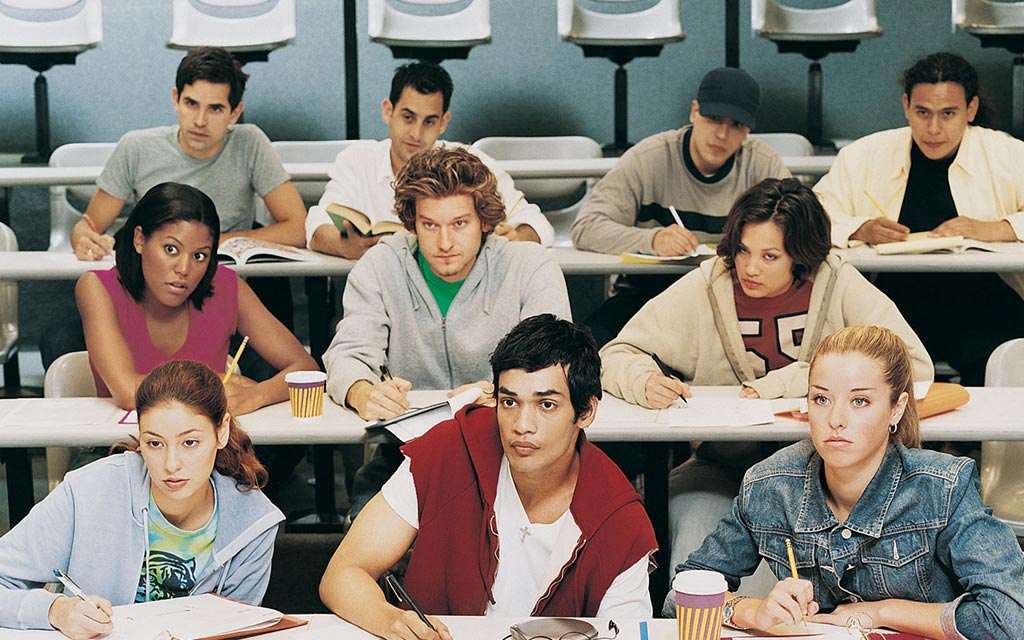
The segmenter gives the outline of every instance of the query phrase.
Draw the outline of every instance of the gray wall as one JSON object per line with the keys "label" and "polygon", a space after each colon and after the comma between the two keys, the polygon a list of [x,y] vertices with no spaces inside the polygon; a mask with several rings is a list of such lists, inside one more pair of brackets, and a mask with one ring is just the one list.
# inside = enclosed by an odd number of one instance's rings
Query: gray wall
{"label": "gray wall", "polygon": [[[554,0],[492,0],[493,43],[473,49],[468,60],[447,63],[456,85],[449,139],[470,141],[485,135],[580,133],[607,143],[612,131],[612,63],[602,59],[584,59],[578,47],[558,40]],[[113,141],[127,130],[175,122],[170,97],[175,67],[182,54],[163,47],[171,29],[169,0],[103,0],[104,40],[97,49],[83,53],[75,66],[57,67],[49,72],[53,143]],[[1009,117],[1011,55],[1000,49],[981,49],[975,37],[950,31],[949,2],[941,0],[878,0],[879,21],[886,32],[881,38],[865,41],[855,53],[831,55],[824,59],[826,135],[851,139],[876,130],[904,124],[897,82],[899,71],[925,53],[942,49],[957,51],[978,66],[985,88],[999,114],[997,124],[1006,127]],[[250,64],[251,82],[245,98],[247,121],[261,125],[272,139],[335,139],[345,137],[341,0],[298,0],[298,35],[294,44],[271,54],[269,62]],[[724,63],[724,2],[720,0],[681,0],[685,41],[667,46],[659,58],[634,60],[628,67],[630,83],[629,133],[632,140],[682,124],[702,73]],[[764,96],[759,131],[800,131],[804,129],[807,61],[797,54],[778,55],[774,43],[750,35],[749,2],[741,2],[741,65],[761,81]],[[396,62],[387,47],[369,42],[366,33],[366,0],[358,0],[360,117],[361,137],[384,137],[379,108]],[[34,146],[32,72],[23,66],[2,65],[0,71],[0,151],[28,150]],[[788,0],[795,6],[835,5],[838,1]]]}

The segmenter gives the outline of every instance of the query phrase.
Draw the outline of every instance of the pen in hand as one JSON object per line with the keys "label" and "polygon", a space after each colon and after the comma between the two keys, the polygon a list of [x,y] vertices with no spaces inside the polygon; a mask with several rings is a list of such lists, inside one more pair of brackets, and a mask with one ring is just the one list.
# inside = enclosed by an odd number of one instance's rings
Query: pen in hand
{"label": "pen in hand", "polygon": [[61,582],[61,584],[75,596],[86,602],[99,611],[101,610],[97,603],[88,597],[78,585],[63,571],[59,569],[53,569],[54,576]]}
{"label": "pen in hand", "polygon": [[[652,358],[663,375],[670,378],[679,379],[665,363],[660,359],[656,353],[652,353]],[[687,400],[681,393],[679,396],[683,403],[688,406]]]}
{"label": "pen in hand", "polygon": [[[785,542],[789,563],[793,579],[799,579],[799,577],[794,552],[791,541],[788,537]],[[806,612],[802,616],[803,620],[806,620]]]}
{"label": "pen in hand", "polygon": [[389,571],[385,575],[385,581],[400,601],[406,604],[413,610],[423,623],[427,625],[431,630],[436,632],[437,630],[418,607],[403,587],[395,574]]}

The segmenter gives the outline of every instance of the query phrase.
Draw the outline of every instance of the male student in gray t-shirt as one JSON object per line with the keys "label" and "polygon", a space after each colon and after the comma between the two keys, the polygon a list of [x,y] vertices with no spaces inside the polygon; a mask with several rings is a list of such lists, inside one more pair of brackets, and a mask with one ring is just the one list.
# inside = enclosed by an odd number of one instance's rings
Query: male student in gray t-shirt
{"label": "male student in gray t-shirt", "polygon": [[[579,249],[616,254],[631,252],[668,256],[688,254],[701,242],[718,242],[726,216],[737,197],[766,178],[791,177],[780,158],[766,143],[748,139],[760,100],[759,84],[746,72],[735,68],[718,68],[706,74],[691,105],[689,126],[647,137],[625,153],[617,165],[599,181],[571,227],[574,246]],[[644,303],[676,280],[678,276],[619,277],[614,295],[584,322],[591,328],[599,347],[611,340]],[[668,207],[674,206],[684,226],[677,225]]]}
{"label": "male student in gray t-shirt", "polygon": [[[302,200],[262,131],[254,125],[235,125],[244,110],[242,98],[247,77],[238,62],[224,48],[204,47],[189,52],[179,65],[172,94],[178,125],[129,132],[120,141],[97,182],[99,188],[88,205],[85,216],[72,230],[72,247],[80,260],[97,260],[109,254],[113,246],[113,237],[102,235],[113,223],[127,201],[138,198],[156,184],[170,181],[184,183],[204,191],[215,202],[221,222],[221,241],[239,235],[301,247],[305,247],[305,210]],[[258,197],[262,198],[275,222],[265,227],[252,229]]]}

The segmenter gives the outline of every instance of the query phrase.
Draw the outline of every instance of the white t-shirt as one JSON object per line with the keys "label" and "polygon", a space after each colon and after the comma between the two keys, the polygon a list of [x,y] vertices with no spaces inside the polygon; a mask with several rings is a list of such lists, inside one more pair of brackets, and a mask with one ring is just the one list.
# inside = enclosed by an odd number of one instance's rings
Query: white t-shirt
{"label": "white t-shirt", "polygon": [[[537,602],[557,576],[559,571],[569,560],[577,539],[569,510],[551,524],[530,523],[520,499],[506,458],[502,456],[495,501],[495,510],[500,556],[492,594],[496,602],[488,605],[484,614],[511,617],[529,616]],[[596,617],[640,619],[651,617],[652,613],[648,581],[648,560],[646,556],[616,577],[604,595]],[[418,501],[409,459],[405,458],[399,468],[383,487],[381,492],[385,500],[397,514],[411,526],[418,529]],[[559,543],[559,536],[564,534],[572,537]]]}
{"label": "white t-shirt", "polygon": [[[307,246],[320,225],[334,225],[326,211],[328,205],[336,203],[352,208],[365,214],[375,223],[382,220],[400,221],[394,210],[394,190],[391,183],[395,180],[390,158],[391,140],[387,139],[379,141],[366,140],[352,144],[340,152],[329,170],[329,181],[318,205],[310,208],[306,221]],[[532,227],[540,239],[542,246],[551,246],[554,239],[554,229],[537,205],[528,202],[522,192],[517,189],[508,173],[497,168],[493,159],[475,148],[457,143],[438,140],[434,147],[442,146],[463,148],[478,156],[497,178],[499,192],[505,205],[507,222],[514,227],[525,223]]]}

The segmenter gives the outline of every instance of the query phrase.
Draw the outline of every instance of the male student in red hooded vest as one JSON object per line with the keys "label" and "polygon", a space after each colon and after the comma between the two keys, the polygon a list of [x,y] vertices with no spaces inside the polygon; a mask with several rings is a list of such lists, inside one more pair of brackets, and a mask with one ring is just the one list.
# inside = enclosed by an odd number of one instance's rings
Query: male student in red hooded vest
{"label": "male student in red hooded vest", "polygon": [[[451,638],[437,615],[552,616],[646,618],[652,616],[648,584],[649,557],[658,544],[638,496],[619,469],[583,435],[595,417],[601,392],[599,356],[589,329],[545,314],[525,319],[501,340],[491,357],[497,407],[472,405],[403,448],[404,460],[400,469],[365,508],[337,549],[320,584],[322,601],[343,618],[383,638]],[[389,605],[376,580],[402,557],[415,542],[405,579],[405,588],[437,631],[432,631],[416,614]]]}

